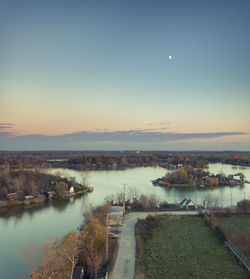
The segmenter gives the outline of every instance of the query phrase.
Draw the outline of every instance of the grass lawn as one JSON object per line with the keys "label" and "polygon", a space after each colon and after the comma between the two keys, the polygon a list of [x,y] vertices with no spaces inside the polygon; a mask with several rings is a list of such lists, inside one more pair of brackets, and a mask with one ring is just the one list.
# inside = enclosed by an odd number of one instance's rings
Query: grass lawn
{"label": "grass lawn", "polygon": [[[137,245],[138,252],[137,273],[136,278],[155,279],[166,279],[209,278],[213,279],[220,278],[224,278],[228,279],[235,278],[249,278],[247,272],[238,262],[231,252],[218,237],[204,222],[200,217],[162,217],[159,225],[153,230],[153,226],[142,224],[146,221],[139,221],[136,227]],[[150,227],[153,231],[148,240],[142,241],[145,237],[145,229]]]}
{"label": "grass lawn", "polygon": [[250,252],[249,254],[250,248],[250,241],[245,241],[244,243],[244,241],[241,234],[245,232],[248,236],[249,240],[250,240],[250,216],[234,216],[232,217],[216,217],[219,226],[224,230],[226,234],[232,241],[244,254],[250,258]]}

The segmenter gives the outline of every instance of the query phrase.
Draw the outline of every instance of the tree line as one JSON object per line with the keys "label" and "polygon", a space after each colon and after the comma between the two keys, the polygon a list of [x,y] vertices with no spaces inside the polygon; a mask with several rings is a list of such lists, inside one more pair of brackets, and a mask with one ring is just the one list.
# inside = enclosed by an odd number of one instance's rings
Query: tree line
{"label": "tree line", "polygon": [[164,167],[181,164],[184,165],[191,165],[196,168],[206,167],[208,163],[215,163],[217,162],[236,165],[250,166],[250,152],[180,152],[160,151],[156,152],[150,151],[127,151],[121,152],[117,151],[109,152],[104,151],[100,152],[48,151],[40,152],[0,152],[0,165],[8,164],[12,168],[33,168],[34,166],[41,167],[60,167],[80,169],[120,169],[128,167],[143,166],[160,165]]}

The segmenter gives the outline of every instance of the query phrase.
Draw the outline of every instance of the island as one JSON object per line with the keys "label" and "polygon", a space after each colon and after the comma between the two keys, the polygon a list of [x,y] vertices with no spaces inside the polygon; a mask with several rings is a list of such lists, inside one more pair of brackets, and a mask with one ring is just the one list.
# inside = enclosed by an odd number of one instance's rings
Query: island
{"label": "island", "polygon": [[215,175],[210,173],[202,168],[194,168],[190,165],[185,166],[179,166],[176,170],[172,172],[168,172],[165,176],[152,181],[153,185],[157,186],[170,187],[190,187],[188,188],[199,187],[201,188],[206,187],[230,186],[236,186],[243,185],[244,181],[244,174],[240,173],[235,174],[226,176],[226,175],[222,173]]}
{"label": "island", "polygon": [[44,170],[38,169],[29,169],[31,170],[24,169],[12,170],[7,166],[0,168],[0,207],[23,205],[39,204],[43,203],[48,200],[61,199],[84,194],[93,191],[93,187],[87,185],[85,180],[82,184],[76,182],[75,177],[62,177],[60,173],[57,173],[54,175],[48,173]]}

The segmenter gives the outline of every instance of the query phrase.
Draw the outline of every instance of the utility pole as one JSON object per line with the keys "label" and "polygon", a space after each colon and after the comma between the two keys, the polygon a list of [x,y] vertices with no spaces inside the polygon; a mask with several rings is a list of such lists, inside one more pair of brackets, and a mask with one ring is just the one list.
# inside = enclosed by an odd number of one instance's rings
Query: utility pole
{"label": "utility pole", "polygon": [[232,191],[231,193],[231,208],[232,206]]}
{"label": "utility pole", "polygon": [[109,230],[108,225],[108,213],[107,211],[106,218],[106,232],[107,230],[106,237],[106,259],[108,262],[108,248],[109,250],[108,244],[109,246],[108,239]]}
{"label": "utility pole", "polygon": [[125,196],[126,184],[123,184],[124,188],[124,197],[123,202],[124,214],[125,216]]}

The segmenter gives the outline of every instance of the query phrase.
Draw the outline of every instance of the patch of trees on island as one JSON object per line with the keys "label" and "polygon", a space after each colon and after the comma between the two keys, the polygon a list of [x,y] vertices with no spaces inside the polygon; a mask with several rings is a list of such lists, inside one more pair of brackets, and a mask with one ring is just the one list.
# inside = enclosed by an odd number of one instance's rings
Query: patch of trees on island
{"label": "patch of trees on island", "polygon": [[66,178],[61,177],[60,173],[57,173],[54,175],[42,172],[38,169],[30,170],[11,170],[8,165],[1,169],[0,170],[0,206],[24,205],[28,205],[32,203],[42,203],[47,199],[60,198],[70,194],[80,193],[91,190],[86,184],[86,180],[83,173],[83,183],[81,184],[76,182],[74,177],[70,177]]}
{"label": "patch of trees on island", "polygon": [[172,186],[173,187],[195,187],[197,186],[202,187],[206,187],[229,186],[227,185],[234,186],[241,185],[244,181],[244,174],[240,173],[233,175],[226,176],[222,173],[217,175],[211,174],[207,171],[202,168],[194,168],[190,165],[180,167],[176,170],[170,173],[167,173],[164,177],[156,179],[157,180],[152,181],[153,185],[156,185],[168,187]]}

